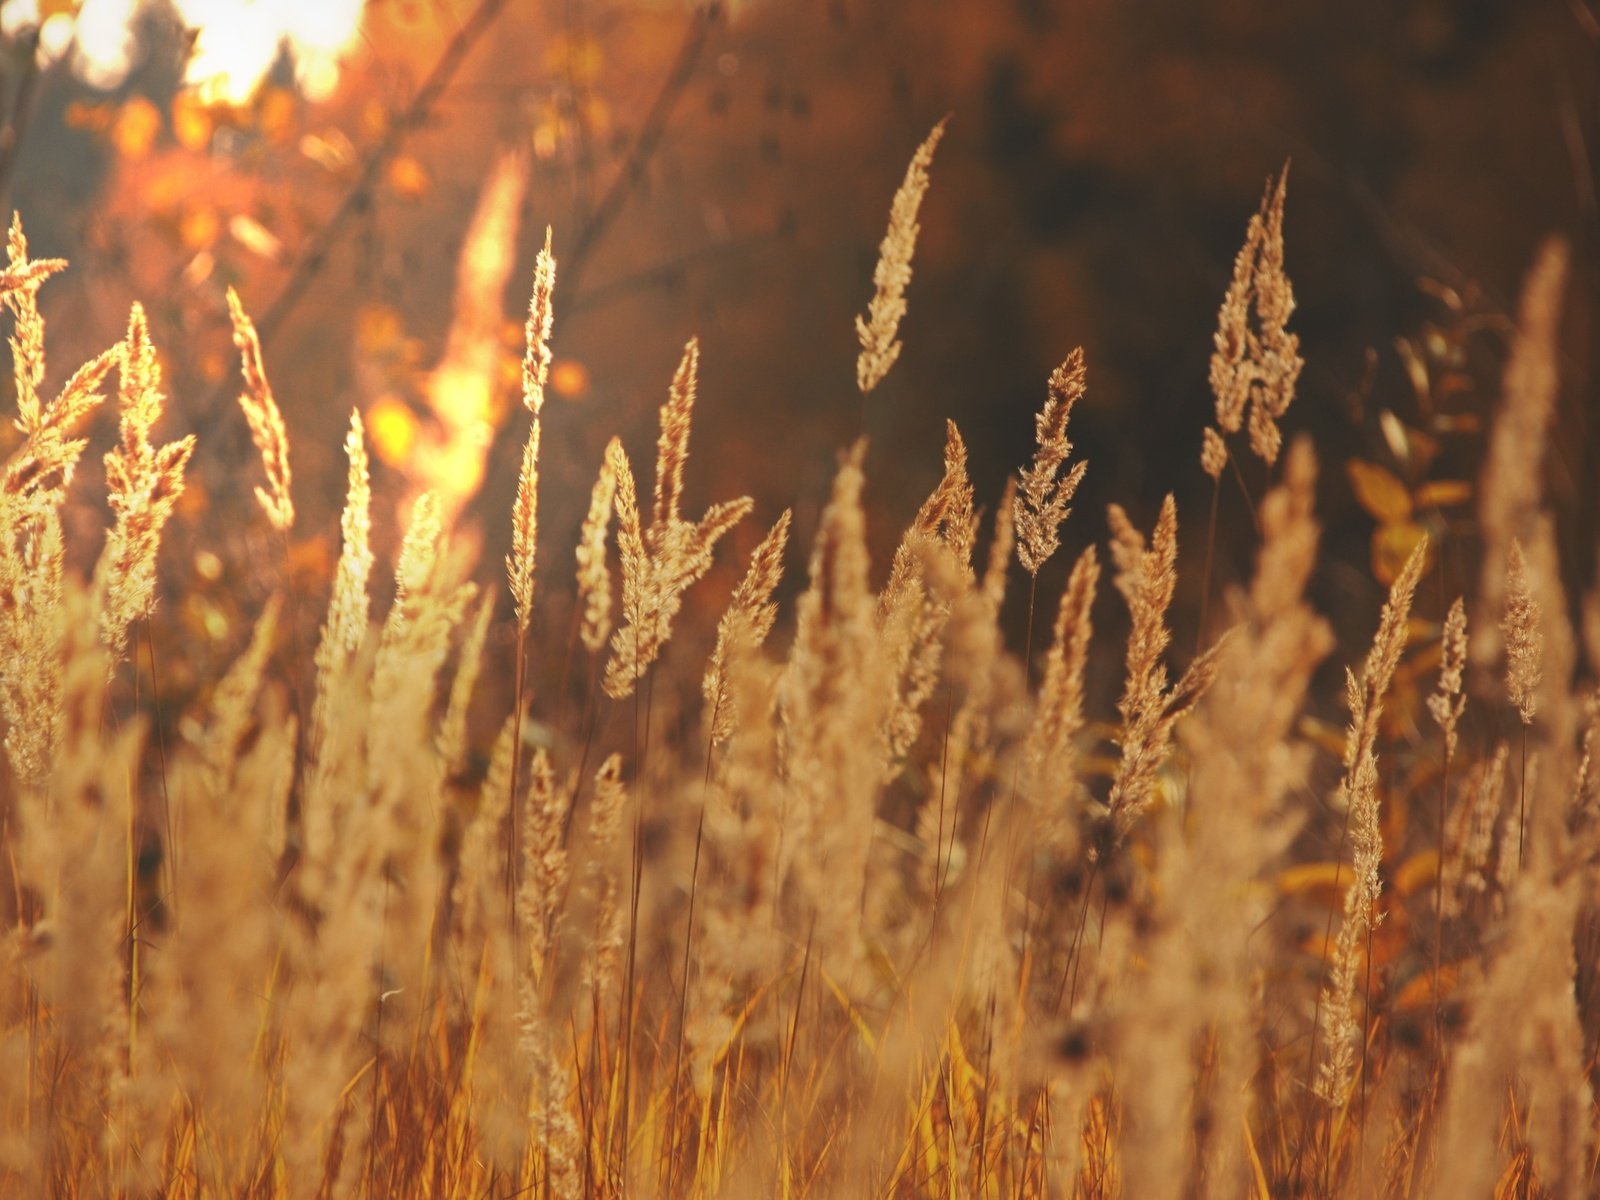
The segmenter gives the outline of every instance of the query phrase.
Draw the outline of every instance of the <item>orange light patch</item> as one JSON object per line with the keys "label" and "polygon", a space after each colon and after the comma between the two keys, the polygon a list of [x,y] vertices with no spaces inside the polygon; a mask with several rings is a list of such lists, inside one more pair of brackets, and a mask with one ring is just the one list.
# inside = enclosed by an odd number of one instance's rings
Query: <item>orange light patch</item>
{"label": "orange light patch", "polygon": [[371,407],[366,417],[367,429],[375,451],[380,460],[391,466],[400,466],[409,461],[418,437],[419,423],[416,417],[404,403],[393,397],[386,396],[376,401]]}
{"label": "orange light patch", "polygon": [[553,363],[550,376],[550,387],[553,392],[565,399],[576,400],[584,396],[590,388],[590,375],[584,364],[576,360],[564,359]]}

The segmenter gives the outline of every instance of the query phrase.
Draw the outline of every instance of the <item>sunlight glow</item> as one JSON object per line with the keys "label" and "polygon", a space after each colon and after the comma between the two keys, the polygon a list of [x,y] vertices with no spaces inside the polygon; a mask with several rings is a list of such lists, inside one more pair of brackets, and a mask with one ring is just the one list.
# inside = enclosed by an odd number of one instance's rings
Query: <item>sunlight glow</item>
{"label": "sunlight glow", "polygon": [[185,69],[184,82],[196,86],[206,102],[240,104],[249,100],[283,53],[294,68],[296,83],[309,99],[326,99],[338,84],[340,59],[352,50],[359,34],[363,0],[85,0],[75,24],[76,46],[73,61],[78,74],[91,85],[105,90],[119,86],[134,67],[136,48],[135,28],[141,12],[149,8],[174,17],[193,34],[193,46]]}

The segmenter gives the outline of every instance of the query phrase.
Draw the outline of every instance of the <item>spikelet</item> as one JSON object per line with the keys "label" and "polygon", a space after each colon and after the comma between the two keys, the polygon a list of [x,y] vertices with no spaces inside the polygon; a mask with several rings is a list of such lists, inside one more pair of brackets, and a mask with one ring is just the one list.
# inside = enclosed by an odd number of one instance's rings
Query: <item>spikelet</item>
{"label": "spikelet", "polygon": [[1467,622],[1463,599],[1458,597],[1451,606],[1443,626],[1441,670],[1437,689],[1428,699],[1428,711],[1444,734],[1446,760],[1454,757],[1458,740],[1457,726],[1467,700],[1462,690],[1467,650]]}
{"label": "spikelet", "polygon": [[505,561],[519,632],[525,635],[531,622],[537,545],[537,505],[538,463],[542,422],[536,417],[532,423],[521,461],[513,510],[513,540],[512,551]]}
{"label": "spikelet", "polygon": [[540,414],[552,358],[549,346],[553,322],[553,292],[555,284],[556,262],[552,254],[553,230],[547,226],[545,242],[536,259],[534,282],[525,330],[525,353],[522,366],[523,403],[536,418]]}
{"label": "spikelet", "polygon": [[920,227],[917,220],[920,206],[929,185],[928,168],[947,124],[948,117],[937,123],[911,159],[904,178],[893,199],[889,223],[874,273],[875,293],[866,315],[855,319],[860,348],[857,367],[858,387],[864,398],[883,380],[899,356],[901,344],[897,339],[898,326],[906,311],[905,292],[911,278],[911,264]]}
{"label": "spikelet", "polygon": [[1442,917],[1448,919],[1460,915],[1470,900],[1486,891],[1488,882],[1485,872],[1493,850],[1495,830],[1504,802],[1506,769],[1509,757],[1509,744],[1501,740],[1489,760],[1475,763],[1469,776],[1465,797],[1453,810],[1442,866]]}
{"label": "spikelet", "polygon": [[[697,390],[699,351],[697,339],[690,338],[669,387],[669,397],[660,414],[654,497],[650,529],[657,538],[663,537],[680,519],[680,507],[693,410]],[[662,548],[659,542],[651,542],[652,553],[660,553]]]}
{"label": "spikelet", "polygon": [[545,978],[549,949],[555,941],[564,907],[570,870],[564,835],[568,814],[566,790],[556,786],[547,752],[542,746],[535,751],[531,762],[524,818],[526,835],[524,868],[518,893],[518,911],[525,940],[523,1013],[525,1023],[537,1009],[536,995]]}
{"label": "spikelet", "polygon": [[17,319],[12,345],[20,412],[16,423],[27,437],[0,469],[0,713],[6,723],[5,745],[17,780],[27,787],[42,787],[58,752],[62,733],[61,700],[64,686],[63,615],[65,555],[59,510],[87,440],[73,436],[86,416],[104,399],[100,385],[121,356],[121,345],[100,354],[75,372],[53,404],[40,410],[38,389],[44,374],[44,326],[35,304],[38,287],[65,264],[54,260],[30,263],[19,223],[12,224],[10,267],[0,279],[0,298]]}
{"label": "spikelet", "polygon": [[1347,694],[1351,715],[1339,794],[1348,813],[1353,879],[1345,894],[1343,916],[1332,951],[1332,974],[1324,989],[1319,1011],[1324,1046],[1315,1084],[1318,1095],[1337,1109],[1348,1097],[1354,1074],[1361,1026],[1355,1006],[1363,944],[1377,919],[1376,906],[1381,892],[1382,830],[1378,799],[1377,742],[1384,699],[1403,649],[1413,595],[1427,557],[1427,539],[1417,545],[1392,587],[1360,679],[1347,670]]}
{"label": "spikelet", "polygon": [[1526,561],[1520,541],[1513,539],[1510,550],[1506,589],[1506,604],[1502,630],[1505,641],[1508,694],[1524,725],[1530,725],[1536,712],[1538,693],[1542,675],[1543,637],[1541,630],[1542,609],[1529,584]]}
{"label": "spikelet", "polygon": [[1212,683],[1224,642],[1219,640],[1193,661],[1187,671],[1169,690],[1164,658],[1171,636],[1165,620],[1176,583],[1177,523],[1175,501],[1167,496],[1148,546],[1120,507],[1113,505],[1108,512],[1113,535],[1110,551],[1117,568],[1116,585],[1128,604],[1132,621],[1126,655],[1127,680],[1118,707],[1123,721],[1117,737],[1121,754],[1108,799],[1115,840],[1120,841],[1153,802],[1158,771],[1165,758],[1175,726]]}
{"label": "spikelet", "polygon": [[364,429],[359,410],[352,410],[345,446],[348,463],[347,494],[341,518],[342,547],[335,574],[328,616],[316,654],[317,692],[313,718],[314,744],[319,747],[325,742],[332,713],[329,704],[367,633],[370,616],[369,580],[374,560],[369,544],[371,495],[368,457],[364,437]]}
{"label": "spikelet", "polygon": [[20,215],[14,213],[8,237],[8,267],[0,284],[0,298],[13,315],[15,327],[11,342],[18,409],[18,426],[31,436],[37,430],[41,415],[40,389],[45,372],[44,323],[37,306],[37,294],[45,279],[66,267],[66,261],[57,259],[30,261]]}
{"label": "spikelet", "polygon": [[118,398],[121,411],[120,445],[105,455],[108,501],[116,519],[95,569],[96,586],[101,596],[101,631],[114,665],[125,655],[128,626],[150,614],[155,605],[155,568],[162,530],[184,488],[184,470],[195,444],[192,435],[158,448],[150,443],[150,433],[162,410],[161,378],[141,305],[134,304],[122,350]]}
{"label": "spikelet", "polygon": [[622,781],[622,759],[614,753],[601,766],[594,777],[594,795],[590,818],[588,858],[585,880],[595,917],[586,966],[585,990],[594,987],[603,995],[613,989],[623,938],[622,888],[615,853],[628,793]]}
{"label": "spikelet", "polygon": [[1036,714],[1024,753],[1030,781],[1027,794],[1044,837],[1059,848],[1068,844],[1073,831],[1070,814],[1059,811],[1059,800],[1071,785],[1075,738],[1083,728],[1086,672],[1092,633],[1091,613],[1102,570],[1094,546],[1085,548],[1073,568],[1060,601],[1051,646],[1047,654]]}
{"label": "spikelet", "polygon": [[1084,393],[1086,375],[1083,350],[1080,346],[1050,376],[1046,403],[1035,419],[1037,448],[1032,465],[1022,472],[1020,487],[1013,506],[1017,536],[1016,553],[1024,568],[1034,575],[1059,546],[1058,530],[1071,511],[1069,504],[1086,471],[1087,463],[1076,463],[1066,475],[1058,477],[1074,446],[1067,436],[1067,427],[1073,408]]}
{"label": "spikelet", "polygon": [[[1273,912],[1274,898],[1261,881],[1271,878],[1299,826],[1298,805],[1290,799],[1303,780],[1308,756],[1291,741],[1313,672],[1333,643],[1331,630],[1305,603],[1303,592],[1315,564],[1318,535],[1313,511],[1315,464],[1308,440],[1298,438],[1287,451],[1282,484],[1270,492],[1260,507],[1262,543],[1249,593],[1235,598],[1240,620],[1221,659],[1217,681],[1182,732],[1189,759],[1189,804],[1184,821],[1156,858],[1148,936],[1139,947],[1143,977],[1161,986],[1130,988],[1118,1050],[1118,1076],[1126,1107],[1123,1186],[1125,1195],[1172,1196],[1187,1178],[1207,1181],[1198,1194],[1216,1197],[1242,1194],[1248,1189],[1243,1138],[1185,1136],[1191,1127],[1240,1128],[1248,1118],[1252,1085],[1262,1060],[1256,1030],[1260,978],[1270,969],[1271,948],[1258,933]],[[1205,1045],[1201,1067],[1194,1049]]]}
{"label": "spikelet", "polygon": [[886,721],[889,693],[882,681],[882,647],[871,588],[862,503],[864,442],[859,440],[844,458],[818,525],[810,561],[810,585],[797,603],[795,640],[778,690],[782,745],[790,794],[785,797],[777,872],[779,880],[792,869],[802,890],[816,907],[818,945],[846,955],[855,951],[867,862],[874,829],[874,802],[882,770],[881,752],[872,735]]}
{"label": "spikelet", "polygon": [[447,778],[458,773],[465,763],[467,747],[467,724],[468,712],[481,668],[484,649],[493,612],[495,596],[490,590],[482,598],[477,615],[463,643],[438,739],[439,757]]}
{"label": "spikelet", "polygon": [[942,632],[949,617],[951,588],[935,583],[946,566],[936,560],[943,553],[961,578],[963,588],[973,583],[971,557],[976,535],[974,492],[967,470],[967,448],[954,422],[948,421],[942,480],[922,505],[896,551],[889,578],[877,604],[880,644],[890,686],[891,706],[882,737],[882,768],[887,775],[894,772],[914,745],[922,727],[921,709],[937,685],[943,651]]}
{"label": "spikelet", "polygon": [[1569,251],[1565,243],[1554,238],[1543,244],[1525,281],[1503,381],[1503,399],[1489,439],[1479,492],[1479,519],[1483,547],[1479,600],[1470,651],[1476,669],[1490,670],[1500,658],[1507,577],[1505,567],[1514,537],[1530,546],[1540,509],[1544,458],[1559,391],[1557,361],[1562,303],[1568,272]]}
{"label": "spikelet", "polygon": [[246,386],[239,399],[255,445],[261,455],[269,488],[256,487],[255,495],[273,528],[287,534],[294,521],[287,433],[281,414],[266,376],[259,339],[255,327],[243,308],[236,291],[230,286],[226,292],[235,345],[242,355],[242,371]]}
{"label": "spikelet", "polygon": [[576,551],[578,592],[583,611],[579,638],[590,653],[598,653],[611,630],[612,615],[611,574],[607,558],[606,539],[616,493],[617,479],[614,456],[621,452],[620,440],[612,437],[591,493],[589,508],[583,523]]}
{"label": "spikelet", "polygon": [[1248,411],[1248,432],[1252,450],[1270,465],[1276,462],[1283,440],[1277,423],[1290,406],[1303,362],[1299,355],[1299,339],[1286,328],[1295,306],[1292,287],[1284,269],[1283,227],[1287,164],[1274,182],[1270,180],[1259,208],[1248,224],[1245,243],[1236,258],[1232,277],[1221,307],[1210,366],[1210,382],[1215,399],[1217,430],[1207,432],[1202,451],[1202,467],[1216,480],[1228,459],[1224,435],[1239,432]]}
{"label": "spikelet", "polygon": [[709,570],[715,545],[753,506],[748,496],[712,506],[698,523],[682,520],[679,510],[696,382],[698,346],[690,340],[660,414],[656,487],[650,528],[642,529],[636,483],[626,454],[618,441],[608,446],[607,456],[616,484],[615,502],[622,573],[623,625],[613,632],[603,685],[607,695],[618,700],[630,695],[670,638],[672,621],[681,607],[683,593]]}
{"label": "spikelet", "polygon": [[710,708],[709,722],[713,745],[719,745],[731,736],[738,722],[737,697],[729,688],[730,663],[739,655],[753,652],[764,642],[776,619],[777,608],[770,598],[782,576],[783,562],[791,519],[791,510],[786,510],[752,553],[747,571],[734,592],[727,609],[719,622],[717,642],[702,684],[702,693]]}
{"label": "spikelet", "polygon": [[241,745],[253,719],[267,661],[273,646],[282,605],[282,598],[274,595],[256,622],[249,645],[214,691],[211,702],[212,718],[201,750],[213,796],[224,806],[232,797],[234,776]]}

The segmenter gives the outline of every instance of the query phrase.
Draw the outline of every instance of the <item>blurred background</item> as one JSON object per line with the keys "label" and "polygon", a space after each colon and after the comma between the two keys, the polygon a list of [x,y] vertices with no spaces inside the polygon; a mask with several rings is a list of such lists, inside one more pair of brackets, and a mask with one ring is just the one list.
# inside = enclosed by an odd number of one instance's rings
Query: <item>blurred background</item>
{"label": "blurred background", "polygon": [[[1147,529],[1165,491],[1177,492],[1186,578],[1177,645],[1193,638],[1210,482],[1197,467],[1215,313],[1264,181],[1288,161],[1287,256],[1306,368],[1285,428],[1317,438],[1328,549],[1317,602],[1362,641],[1370,635],[1388,561],[1422,527],[1442,536],[1440,598],[1476,580],[1459,562],[1471,536],[1471,497],[1423,485],[1472,480],[1524,269],[1549,233],[1573,242],[1561,419],[1550,479],[1574,581],[1593,579],[1597,499],[1595,382],[1600,9],[1592,0],[1211,0],[754,0],[717,6],[634,0],[3,0],[0,192],[22,214],[35,254],[69,257],[73,270],[44,289],[53,380],[121,335],[132,299],[146,303],[172,397],[165,433],[202,436],[167,572],[193,646],[230,654],[283,561],[250,496],[260,471],[240,414],[224,290],[234,285],[262,328],[267,367],[291,431],[299,521],[287,557],[298,584],[320,589],[336,552],[349,410],[363,410],[378,462],[375,540],[392,546],[406,496],[441,488],[482,543],[485,579],[503,554],[526,415],[517,402],[517,368],[534,256],[549,225],[560,266],[542,468],[541,597],[551,629],[566,630],[570,553],[606,439],[618,433],[647,477],[658,409],[686,338],[701,338],[701,387],[688,489],[691,507],[748,492],[758,505],[706,592],[721,597],[764,528],[790,504],[805,547],[839,453],[861,426],[852,317],[865,308],[890,201],[912,152],[938,118],[952,114],[924,206],[901,359],[865,412],[877,563],[937,477],[946,416],[965,433],[980,501],[992,509],[1009,474],[1027,461],[1047,375],[1076,345],[1086,348],[1090,387],[1071,430],[1090,471],[1040,594],[1054,597],[1078,548],[1105,537],[1104,504],[1116,499]],[[1254,460],[1222,490],[1218,579],[1242,579],[1254,544],[1246,495],[1259,500],[1268,476]],[[93,540],[104,518],[85,502],[84,535]]]}

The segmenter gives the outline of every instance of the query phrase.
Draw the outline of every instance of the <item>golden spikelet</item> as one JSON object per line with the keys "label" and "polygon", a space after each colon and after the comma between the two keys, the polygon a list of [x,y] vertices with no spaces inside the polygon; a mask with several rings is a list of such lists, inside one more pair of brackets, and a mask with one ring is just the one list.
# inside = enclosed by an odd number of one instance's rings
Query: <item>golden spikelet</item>
{"label": "golden spikelet", "polygon": [[1428,711],[1443,732],[1445,743],[1445,756],[1447,760],[1454,756],[1458,740],[1457,727],[1467,701],[1462,689],[1468,642],[1466,616],[1463,599],[1458,597],[1451,606],[1443,626],[1441,670],[1437,688],[1428,700]]}
{"label": "golden spikelet", "polygon": [[1348,815],[1352,881],[1344,896],[1343,918],[1331,952],[1331,973],[1318,1010],[1323,1043],[1315,1086],[1318,1095],[1337,1108],[1347,1100],[1355,1072],[1361,1025],[1356,1007],[1356,996],[1365,940],[1377,918],[1376,908],[1381,892],[1380,868],[1384,851],[1378,793],[1377,746],[1383,702],[1403,650],[1413,596],[1427,558],[1428,542],[1424,538],[1416,547],[1391,588],[1374,641],[1359,679],[1347,669],[1347,695],[1351,716],[1344,753],[1345,772],[1338,791]]}
{"label": "golden spikelet", "polygon": [[57,259],[29,261],[27,243],[19,214],[14,214],[8,237],[8,266],[0,285],[0,298],[13,315],[14,327],[11,344],[20,428],[32,435],[38,426],[41,414],[40,390],[45,374],[44,324],[37,305],[37,294],[45,279],[66,267],[66,261]]}
{"label": "golden spikelet", "polygon": [[949,117],[937,123],[913,156],[892,202],[889,223],[874,273],[875,292],[866,315],[855,319],[860,348],[857,367],[858,389],[865,398],[887,374],[900,354],[901,344],[897,339],[898,326],[906,311],[905,292],[911,278],[911,264],[919,231],[918,212],[929,185],[928,169]]}
{"label": "golden spikelet", "polygon": [[1050,376],[1046,403],[1035,419],[1037,448],[1032,465],[1022,472],[1021,484],[1014,502],[1014,517],[1017,534],[1016,553],[1024,568],[1034,575],[1059,546],[1058,531],[1070,513],[1070,502],[1086,471],[1086,463],[1076,463],[1065,476],[1057,477],[1074,447],[1067,435],[1067,425],[1074,407],[1084,394],[1086,373],[1082,347],[1075,350]]}
{"label": "golden spikelet", "polygon": [[235,290],[230,286],[226,292],[235,345],[242,355],[242,370],[246,387],[238,398],[254,443],[261,456],[268,481],[268,488],[255,487],[255,495],[273,528],[286,534],[294,522],[287,431],[266,375],[258,335]]}
{"label": "golden spikelet", "polygon": [[370,615],[369,581],[374,558],[369,545],[371,492],[368,455],[365,447],[364,428],[359,410],[353,410],[344,445],[348,461],[346,501],[341,516],[341,553],[336,567],[328,617],[315,659],[319,680],[319,702],[332,684],[332,676],[343,668],[360,647],[367,632]]}
{"label": "golden spikelet", "polygon": [[541,434],[541,422],[536,418],[532,424],[522,457],[513,511],[513,548],[506,561],[510,590],[513,597],[519,632],[526,634],[531,621],[537,546],[537,504],[538,462]]}
{"label": "golden spikelet", "polygon": [[256,622],[249,645],[214,691],[211,702],[212,717],[202,750],[213,794],[220,802],[230,798],[241,745],[253,719],[266,665],[275,640],[282,603],[281,596],[273,596]]}
{"label": "golden spikelet", "polygon": [[1073,568],[1060,601],[1051,648],[1047,653],[1037,712],[1025,756],[1036,778],[1056,779],[1070,763],[1073,751],[1072,741],[1084,724],[1085,677],[1092,634],[1091,613],[1102,570],[1094,546],[1086,547]]}
{"label": "golden spikelet", "polygon": [[595,987],[603,994],[613,989],[623,941],[622,885],[615,852],[623,824],[623,815],[628,796],[622,777],[621,755],[613,754],[602,765],[594,777],[594,793],[588,833],[588,860],[585,880],[594,914],[594,922],[588,945],[585,988]]}
{"label": "golden spikelet", "polygon": [[552,254],[553,230],[547,226],[545,242],[536,259],[534,282],[525,330],[525,352],[522,367],[523,404],[537,417],[541,411],[552,357],[549,345],[553,326],[553,294],[556,272],[556,261]]}
{"label": "golden spikelet", "polygon": [[1524,725],[1531,724],[1537,709],[1537,695],[1542,676],[1543,638],[1541,630],[1542,608],[1530,585],[1526,561],[1520,541],[1513,539],[1509,555],[1506,590],[1506,604],[1502,627],[1505,643],[1508,694]]}
{"label": "golden spikelet", "polygon": [[460,772],[466,761],[468,712],[480,672],[491,619],[493,614],[495,595],[493,591],[487,591],[480,602],[479,609],[463,643],[438,739],[439,757],[447,778]]}
{"label": "golden spikelet", "polygon": [[526,941],[523,965],[529,985],[524,997],[524,1013],[536,1011],[537,1005],[529,999],[544,979],[550,946],[555,942],[565,902],[570,869],[565,841],[568,806],[566,790],[556,786],[547,750],[542,747],[533,752],[523,822],[526,833],[525,860],[517,899],[518,913]]}
{"label": "golden spikelet", "polygon": [[1210,366],[1210,382],[1215,399],[1217,431],[1208,431],[1202,450],[1202,466],[1216,480],[1228,458],[1223,435],[1239,432],[1247,412],[1251,449],[1269,465],[1276,462],[1283,438],[1277,424],[1290,406],[1303,362],[1299,355],[1299,338],[1285,328],[1295,306],[1292,287],[1284,269],[1283,224],[1288,165],[1274,181],[1270,180],[1257,213],[1252,216],[1221,307]]}
{"label": "golden spikelet", "polygon": [[[664,536],[680,518],[680,507],[693,410],[697,390],[699,353],[698,339],[690,338],[669,387],[669,397],[660,414],[654,497],[650,529],[658,538]],[[658,554],[662,546],[652,543],[651,550]]]}
{"label": "golden spikelet", "polygon": [[114,664],[125,655],[128,626],[151,613],[155,603],[155,567],[162,531],[184,488],[184,470],[195,444],[193,435],[158,448],[151,444],[150,433],[162,410],[161,378],[141,305],[134,304],[122,350],[118,399],[121,412],[120,445],[105,455],[108,498],[115,520],[94,573],[101,597],[101,630]]}
{"label": "golden spikelet", "polygon": [[613,632],[603,687],[614,700],[630,695],[670,637],[672,621],[681,606],[683,593],[710,569],[715,544],[752,509],[749,497],[713,505],[697,524],[679,517],[683,473],[686,462],[698,358],[697,342],[689,342],[660,415],[656,488],[651,527],[642,530],[636,483],[627,456],[617,441],[608,447],[607,455],[616,483],[615,505],[622,573],[623,625]]}
{"label": "golden spikelet", "polygon": [[752,554],[746,574],[737,587],[719,624],[716,645],[702,683],[702,693],[710,707],[711,741],[719,745],[732,735],[738,721],[737,698],[729,688],[730,664],[737,655],[751,652],[762,644],[775,623],[777,608],[770,598],[781,578],[792,512],[786,510]]}
{"label": "golden spikelet", "polygon": [[1167,718],[1167,672],[1163,661],[1171,636],[1165,620],[1176,583],[1177,523],[1175,500],[1167,495],[1148,546],[1120,506],[1112,505],[1107,513],[1112,532],[1111,555],[1118,571],[1114,582],[1129,607],[1131,624],[1126,653],[1126,682],[1118,706],[1123,721],[1117,738],[1122,753],[1108,802],[1119,841],[1153,800],[1156,775],[1172,724]]}
{"label": "golden spikelet", "polygon": [[1561,314],[1569,267],[1569,247],[1560,239],[1550,239],[1543,244],[1525,280],[1503,380],[1503,398],[1490,435],[1479,492],[1479,521],[1483,546],[1479,599],[1470,648],[1473,664],[1485,672],[1493,667],[1502,651],[1502,619],[1506,596],[1507,573],[1505,567],[1513,538],[1531,545],[1540,511],[1545,452],[1559,393],[1558,359]]}
{"label": "golden spikelet", "polygon": [[608,444],[598,477],[591,491],[590,503],[580,534],[576,551],[578,592],[583,611],[580,629],[580,640],[591,653],[598,653],[611,630],[612,614],[611,575],[607,557],[606,539],[617,489],[616,456],[621,453],[621,442],[614,437]]}

